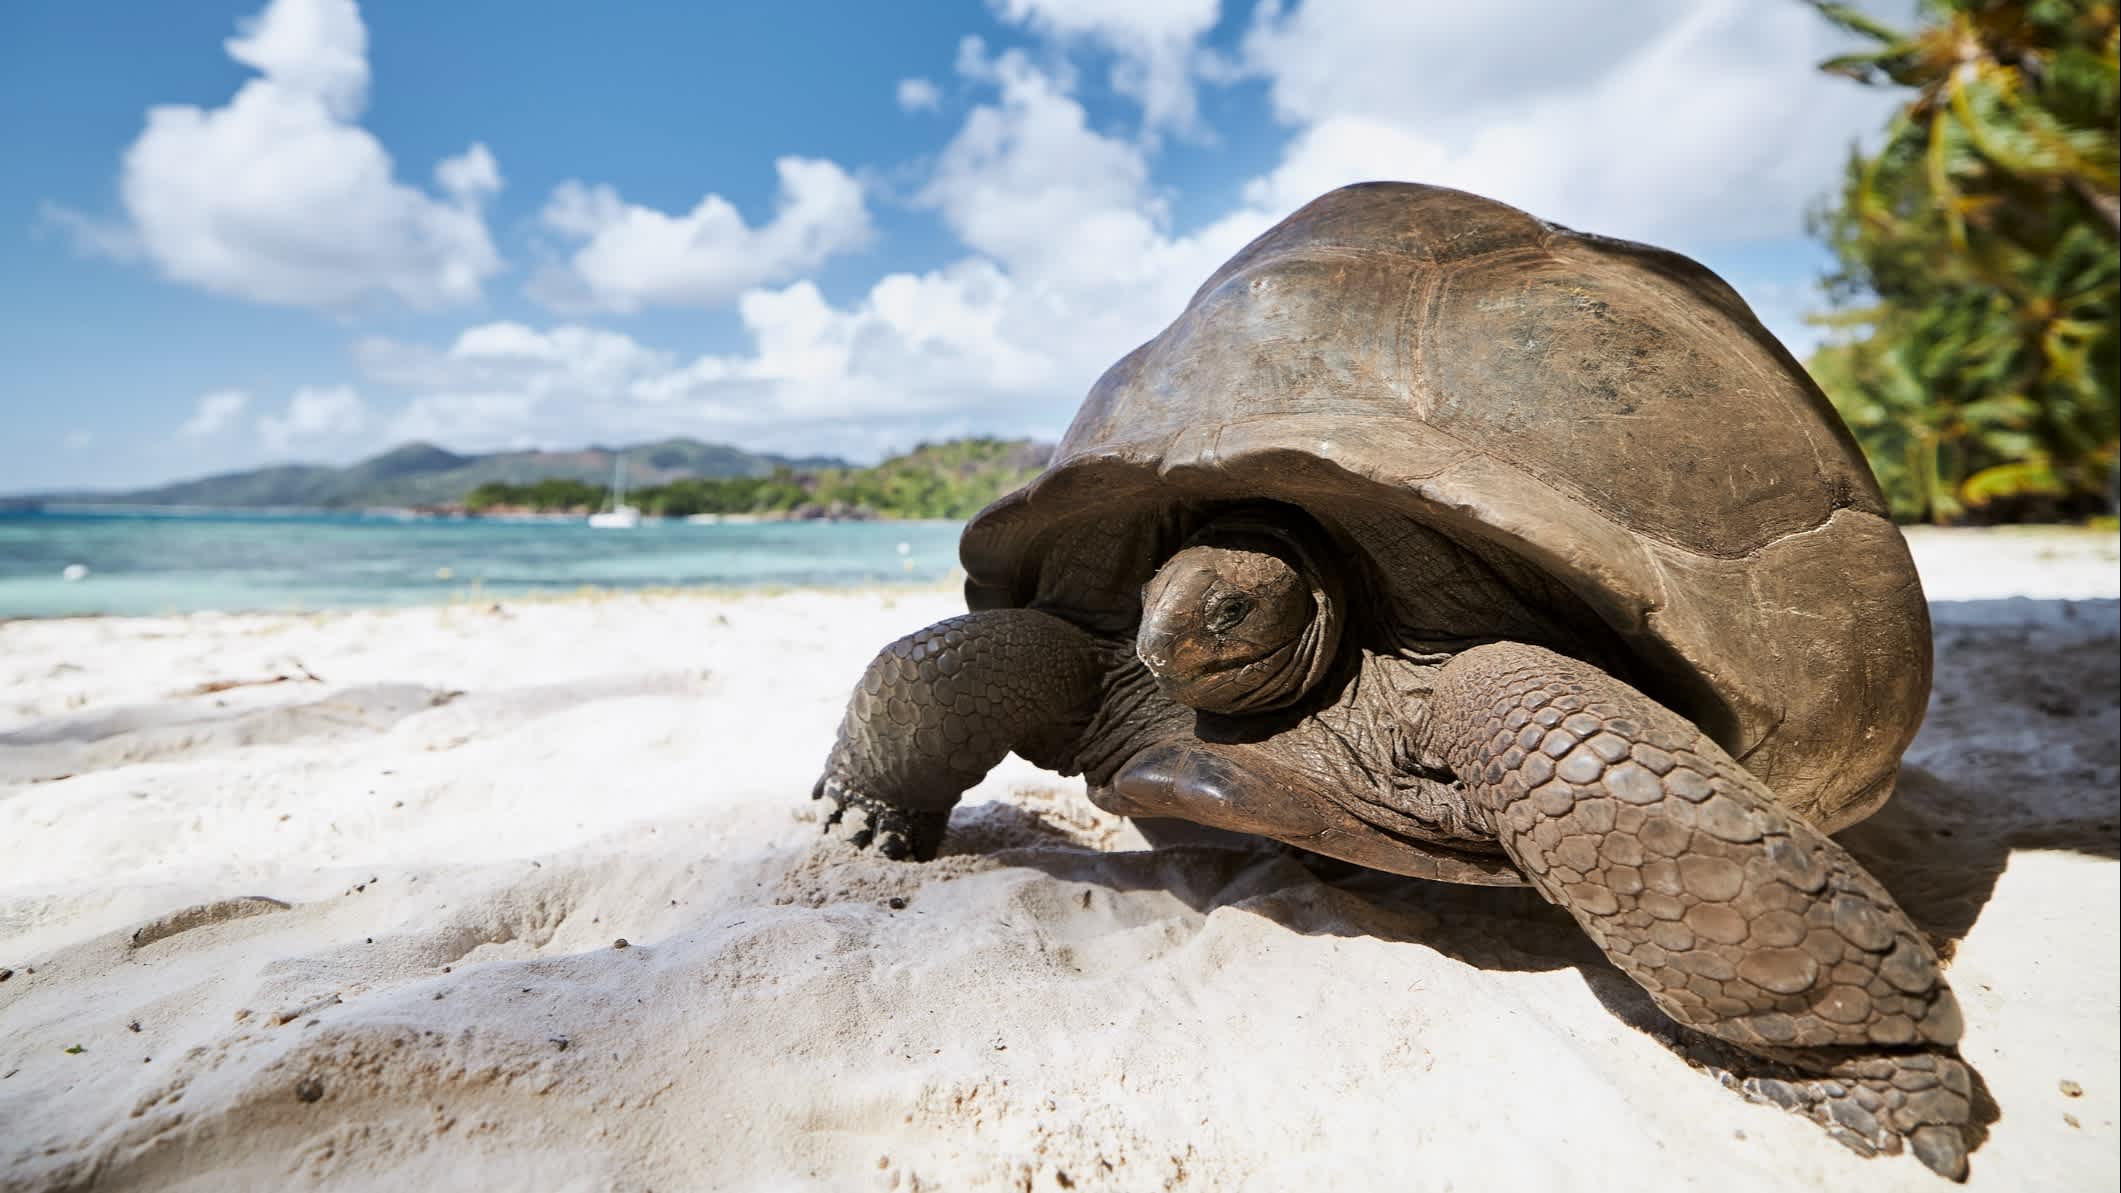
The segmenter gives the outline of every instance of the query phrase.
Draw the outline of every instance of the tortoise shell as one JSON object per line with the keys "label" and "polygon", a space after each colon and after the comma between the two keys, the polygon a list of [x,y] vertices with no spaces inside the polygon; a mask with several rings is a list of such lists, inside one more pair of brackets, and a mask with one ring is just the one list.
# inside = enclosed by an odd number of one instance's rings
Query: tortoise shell
{"label": "tortoise shell", "polygon": [[[1865,817],[1885,801],[1927,704],[1932,662],[1927,606],[1910,555],[1860,451],[1818,387],[1727,284],[1690,258],[1644,245],[1578,233],[1473,194],[1423,185],[1372,182],[1327,193],[1259,237],[1213,274],[1170,327],[1116,364],[1096,383],[1043,475],[975,516],[960,544],[973,609],[1039,604],[1121,624],[1137,608],[1145,545],[1175,510],[1262,498],[1297,505],[1362,554],[1383,601],[1452,640],[1544,635],[1608,664],[1692,720],[1811,822],[1830,832]],[[1450,606],[1451,574],[1425,560],[1434,544],[1453,545],[1521,597],[1521,608],[1483,596]]]}

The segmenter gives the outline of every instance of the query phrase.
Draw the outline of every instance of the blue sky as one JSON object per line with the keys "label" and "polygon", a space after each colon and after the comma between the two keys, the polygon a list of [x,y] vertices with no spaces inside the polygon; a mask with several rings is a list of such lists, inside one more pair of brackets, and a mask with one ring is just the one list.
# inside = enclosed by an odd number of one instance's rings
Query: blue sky
{"label": "blue sky", "polygon": [[1818,334],[1801,322],[1825,258],[1802,234],[1803,209],[1830,191],[1851,141],[1876,133],[1893,97],[1819,76],[1813,66],[1845,43],[1801,4],[1749,0],[1453,4],[1417,0],[1006,0],[944,4],[611,5],[324,0],[77,0],[0,9],[0,338],[0,492],[126,486],[285,460],[346,462],[414,437],[465,450],[630,441],[668,434],[864,459],[926,439],[975,432],[1056,436],[1097,372],[1174,316],[1193,287],[1241,243],[1319,192],[1363,178],[1406,178],[1474,189],[1579,228],[1667,244],[1717,268],[1800,353]]}

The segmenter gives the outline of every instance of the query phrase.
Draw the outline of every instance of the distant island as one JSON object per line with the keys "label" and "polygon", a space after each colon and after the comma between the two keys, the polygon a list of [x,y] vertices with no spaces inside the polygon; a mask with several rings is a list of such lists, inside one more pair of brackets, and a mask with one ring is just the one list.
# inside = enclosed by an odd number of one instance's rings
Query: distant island
{"label": "distant island", "polygon": [[[763,475],[693,476],[627,489],[626,500],[649,517],[722,516],[770,519],[869,518],[961,519],[1032,479],[1049,461],[1053,447],[1026,440],[971,438],[917,446],[913,451],[864,469],[837,462],[825,467],[778,466]],[[565,477],[524,484],[497,481],[480,484],[464,497],[464,512],[475,515],[543,513],[584,514],[608,502],[608,487]]]}
{"label": "distant island", "polygon": [[782,456],[681,437],[632,446],[461,454],[428,443],[409,443],[350,466],[284,465],[224,474],[134,491],[33,495],[4,500],[5,506],[147,506],[237,510],[284,509],[341,510],[391,509],[438,515],[496,516],[585,514],[609,504],[611,483],[620,457],[626,462],[627,502],[651,516],[729,515],[768,518],[962,518],[1032,478],[1050,457],[1052,447],[1023,440],[971,438],[924,445],[873,467],[858,467],[834,456]]}

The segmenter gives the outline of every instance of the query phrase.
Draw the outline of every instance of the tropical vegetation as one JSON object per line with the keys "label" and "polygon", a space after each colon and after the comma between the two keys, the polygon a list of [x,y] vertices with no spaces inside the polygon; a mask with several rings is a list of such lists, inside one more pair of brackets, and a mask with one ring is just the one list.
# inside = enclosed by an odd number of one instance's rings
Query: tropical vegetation
{"label": "tropical vegetation", "polygon": [[[779,468],[764,476],[688,477],[629,491],[626,500],[649,515],[675,517],[709,514],[778,517],[854,517],[962,519],[1034,477],[1050,455],[1050,448],[1024,440],[973,438],[924,445],[873,467]],[[525,486],[496,482],[475,487],[463,500],[468,513],[490,513],[506,510],[581,512],[603,507],[611,498],[607,488],[570,480],[546,480]]]}
{"label": "tropical vegetation", "polygon": [[1836,204],[1815,213],[1813,226],[1838,259],[1827,288],[1834,310],[1820,319],[1835,332],[1809,363],[1863,446],[1899,518],[1936,521],[2071,516],[2113,511],[2121,417],[2116,319],[2121,319],[2121,198],[2117,198],[2117,58],[2121,37],[2112,0],[1923,0],[1918,28],[1897,30],[1845,4],[1811,0],[1819,13],[1870,44],[1821,65],[1827,72],[1908,93],[1875,152],[1852,152]]}

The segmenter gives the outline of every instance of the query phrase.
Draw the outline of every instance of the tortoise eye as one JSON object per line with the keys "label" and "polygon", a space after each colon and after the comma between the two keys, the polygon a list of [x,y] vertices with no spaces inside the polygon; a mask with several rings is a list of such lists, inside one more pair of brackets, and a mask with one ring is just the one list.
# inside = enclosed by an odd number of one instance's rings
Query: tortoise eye
{"label": "tortoise eye", "polygon": [[1233,627],[1243,620],[1250,610],[1250,604],[1240,597],[1227,597],[1215,603],[1210,609],[1206,625],[1211,632],[1221,633]]}

